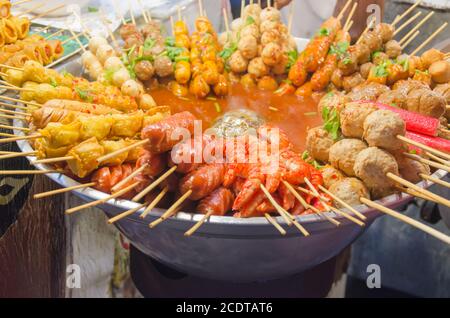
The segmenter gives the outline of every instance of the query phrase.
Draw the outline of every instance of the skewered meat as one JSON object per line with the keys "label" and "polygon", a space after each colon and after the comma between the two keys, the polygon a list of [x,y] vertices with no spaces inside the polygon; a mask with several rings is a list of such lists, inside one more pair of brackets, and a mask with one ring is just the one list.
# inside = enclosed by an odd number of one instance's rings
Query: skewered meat
{"label": "skewered meat", "polygon": [[328,188],[329,189],[332,185],[341,180],[345,178],[342,172],[330,165],[327,165],[321,169],[321,172],[323,177],[324,187]]}
{"label": "skewered meat", "polygon": [[393,192],[394,182],[385,175],[388,173],[399,175],[399,168],[396,160],[391,154],[376,147],[371,147],[361,151],[356,157],[354,168],[355,173],[358,178],[361,179],[371,192],[371,194],[375,199],[380,198],[380,195],[392,193]]}
{"label": "skewered meat", "polygon": [[429,50],[425,52],[424,52],[420,58],[422,66],[421,71],[427,70],[434,63],[438,61],[440,61],[444,59],[445,54],[440,51],[436,49],[433,48]]}
{"label": "skewered meat", "polygon": [[260,16],[261,21],[268,21],[266,20],[278,22],[281,20],[281,15],[280,11],[272,7],[267,7],[261,11]]}
{"label": "skewered meat", "polygon": [[259,80],[257,85],[258,89],[265,91],[273,91],[277,90],[278,86],[278,84],[274,78],[270,76],[264,76],[260,79]]}
{"label": "skewered meat", "polygon": [[370,147],[379,147],[391,151],[396,151],[404,148],[404,143],[396,137],[399,135],[404,136],[406,133],[406,124],[399,115],[393,112],[385,110],[377,110],[368,115],[364,122],[364,138]]}
{"label": "skewered meat", "polygon": [[151,152],[157,154],[165,152],[171,149],[186,136],[181,135],[188,133],[192,134],[194,129],[194,121],[197,119],[191,113],[187,111],[175,114],[159,122],[147,126],[142,129],[141,137],[143,140],[148,139],[149,141],[146,146]]}
{"label": "skewered meat", "polygon": [[434,82],[438,84],[444,84],[450,82],[450,62],[442,60],[443,61],[438,61],[433,63],[429,68],[429,73],[433,81]]}
{"label": "skewered meat", "polygon": [[180,181],[180,186],[179,184],[180,192],[183,194],[190,190],[193,191],[189,198],[192,200],[199,200],[204,198],[215,190],[220,187],[223,181],[224,176],[225,172],[225,164],[208,164],[200,167],[196,170],[183,177]]}
{"label": "skewered meat", "polygon": [[312,97],[313,91],[311,82],[307,82],[301,86],[296,90],[295,95],[296,95],[303,98],[307,98]]}
{"label": "skewered meat", "polygon": [[408,79],[409,75],[409,71],[403,65],[395,63],[391,64],[390,63],[387,67],[388,76],[387,77],[387,83],[388,85],[392,85],[400,80],[403,80]]}
{"label": "skewered meat", "polygon": [[121,87],[123,84],[125,82],[130,79],[131,79],[130,75],[127,69],[126,68],[122,68],[113,73],[112,83],[117,87]]}
{"label": "skewered meat", "polygon": [[254,36],[250,35],[243,37],[239,41],[238,45],[238,49],[241,53],[244,58],[248,59],[252,59],[257,56],[258,50],[258,45],[257,40]]}
{"label": "skewered meat", "polygon": [[427,71],[416,71],[412,79],[418,81],[422,82],[428,86],[431,86],[432,84],[432,79],[430,73]]}
{"label": "skewered meat", "polygon": [[296,86],[300,86],[304,84],[307,79],[308,75],[308,74],[304,66],[304,63],[299,60],[297,60],[297,62],[293,65],[291,67],[289,71],[288,77],[291,82]]}
{"label": "skewered meat", "polygon": [[261,44],[264,46],[270,43],[277,43],[281,40],[281,36],[280,32],[276,29],[271,29],[262,33],[261,40]]}
{"label": "skewered meat", "polygon": [[140,96],[140,95],[143,91],[143,88],[134,80],[130,79],[126,81],[125,81],[121,87],[121,91],[123,95],[134,97],[136,98]]}
{"label": "skewered meat", "polygon": [[330,149],[329,154],[329,160],[332,165],[336,168],[344,172],[348,176],[355,176],[354,166],[357,155],[363,150],[367,148],[367,145],[362,141],[358,139],[344,139],[334,144]]}
{"label": "skewered meat", "polygon": [[365,82],[363,78],[359,72],[357,72],[352,75],[344,77],[342,82],[342,86],[346,92],[350,92],[353,88]]}
{"label": "skewered meat", "polygon": [[173,74],[174,70],[172,62],[169,57],[165,56],[160,56],[156,58],[155,57],[154,66],[157,75],[160,77],[164,77],[169,76]]}
{"label": "skewered meat", "polygon": [[97,50],[100,46],[108,44],[107,40],[105,38],[98,36],[93,36],[89,41],[89,50],[95,55],[97,51]]}
{"label": "skewered meat", "polygon": [[150,80],[153,76],[155,71],[153,66],[151,62],[149,61],[144,60],[137,63],[136,63],[134,71],[135,71],[136,75],[139,80],[144,81]]}
{"label": "skewered meat", "polygon": [[368,79],[368,78],[370,71],[374,65],[373,63],[369,62],[368,62],[361,65],[360,70],[361,75],[364,79]]}
{"label": "skewered meat", "polygon": [[369,47],[362,45],[358,44],[353,48],[354,52],[357,61],[360,65],[368,62],[372,59],[371,58],[372,51],[370,51]]}
{"label": "skewered meat", "polygon": [[272,67],[272,72],[276,75],[283,75],[285,74],[288,67],[289,59],[286,53],[281,53],[279,63]]}
{"label": "skewered meat", "polygon": [[201,75],[197,75],[190,83],[189,89],[190,93],[197,97],[198,98],[202,99],[206,97],[210,92],[210,87],[203,76]]}
{"label": "skewered meat", "polygon": [[248,73],[243,76],[242,77],[240,81],[241,84],[244,88],[249,89],[256,87],[256,83],[254,75]]}
{"label": "skewered meat", "polygon": [[444,98],[440,95],[434,92],[429,89],[417,89],[408,94],[407,103],[407,110],[415,112],[436,118],[440,118],[444,114],[446,110],[446,102]]}
{"label": "skewered meat", "polygon": [[106,60],[104,64],[104,68],[107,70],[117,70],[123,67],[124,66],[123,63],[119,57],[115,56],[111,56]]}
{"label": "skewered meat", "polygon": [[228,62],[231,70],[235,73],[242,73],[246,71],[247,71],[248,64],[248,60],[244,58],[240,50],[236,50],[231,56]]}
{"label": "skewered meat", "polygon": [[261,24],[260,25],[260,33],[263,34],[271,30],[275,30],[278,28],[279,24],[280,23],[276,21],[266,20],[262,20]]}
{"label": "skewered meat", "polygon": [[369,100],[377,100],[378,97],[385,92],[391,90],[386,86],[378,83],[370,82],[370,83],[358,85],[357,87],[353,88],[351,92],[347,95],[352,101]]}
{"label": "skewered meat", "polygon": [[131,36],[137,34],[141,33],[140,32],[135,24],[131,24],[123,24],[119,31],[120,33],[121,38],[125,40],[126,39]]}
{"label": "skewered meat", "polygon": [[418,89],[429,89],[428,85],[422,82],[413,80],[409,79],[411,80],[402,80],[395,83],[392,88],[395,90],[400,91],[403,95],[408,96],[410,92],[411,92]]}
{"label": "skewered meat", "polygon": [[228,95],[229,89],[229,84],[226,75],[222,74],[220,74],[218,78],[218,82],[214,85],[213,89],[214,93],[218,96],[224,96]]}
{"label": "skewered meat", "polygon": [[214,215],[222,216],[231,210],[235,196],[231,191],[223,187],[222,187],[215,190],[209,195],[205,198],[200,201],[197,207],[197,212],[204,214],[212,213]]}
{"label": "skewered meat", "polygon": [[311,83],[314,91],[322,91],[327,87],[331,80],[332,76],[334,72],[337,68],[337,56],[334,54],[329,54],[326,59],[323,65],[315,72],[311,78]]}
{"label": "skewered meat", "polygon": [[380,95],[377,101],[382,104],[388,105],[403,109],[407,109],[406,103],[407,97],[401,91],[397,90],[392,90],[394,91],[389,91],[384,93]]}
{"label": "skewered meat", "polygon": [[338,64],[338,68],[342,71],[343,76],[348,76],[352,74],[358,70],[358,58],[356,50],[358,48],[354,46],[351,46],[347,51],[345,58],[339,60]]}
{"label": "skewered meat", "polygon": [[261,57],[262,57],[264,63],[269,66],[274,66],[280,62],[282,53],[281,47],[278,44],[274,43],[268,43],[263,49],[261,53]]}
{"label": "skewered meat", "polygon": [[378,65],[380,65],[387,61],[389,58],[389,57],[386,53],[382,52],[377,52],[372,55],[372,60],[373,64]]}
{"label": "skewered meat", "polygon": [[383,43],[383,40],[380,33],[374,32],[370,32],[370,31],[361,36],[359,44],[360,46],[369,48],[370,51],[373,52],[379,51],[382,47]]}
{"label": "skewered meat", "polygon": [[105,106],[96,104],[87,103],[76,101],[71,100],[67,100],[53,99],[55,100],[50,100],[45,103],[43,107],[56,108],[63,109],[72,111],[76,111],[84,113],[96,115],[109,114],[119,114],[119,111],[110,107]]}
{"label": "skewered meat", "polygon": [[[450,103],[450,84],[440,84],[435,87],[434,91],[444,97],[446,100],[447,105],[449,105]],[[448,119],[450,119],[450,109],[447,109],[445,114],[444,116]]]}
{"label": "skewered meat", "polygon": [[389,40],[385,45],[385,51],[388,57],[392,59],[394,59],[401,55],[402,51],[401,45],[395,40]]}
{"label": "skewered meat", "polygon": [[323,162],[329,162],[329,154],[330,148],[335,142],[329,132],[328,132],[321,126],[309,129],[307,134],[306,141],[306,148],[309,154],[316,160]]}
{"label": "skewered meat", "polygon": [[391,24],[381,23],[377,25],[376,26],[373,32],[379,35],[383,43],[385,43],[392,39],[393,38],[395,29],[394,28]]}
{"label": "skewered meat", "polygon": [[362,139],[364,132],[364,123],[367,117],[372,113],[377,110],[376,106],[369,103],[351,102],[353,103],[347,103],[340,113],[340,121],[342,133],[345,136],[351,138],[358,138]]}
{"label": "skewered meat", "polygon": [[423,180],[420,174],[430,175],[431,171],[430,172],[430,167],[419,162],[418,161],[407,158],[402,155],[396,157],[398,163],[400,175],[406,180],[415,184],[419,183]]}
{"label": "skewered meat", "polygon": [[260,37],[260,31],[258,26],[255,22],[244,27],[240,32],[241,39],[245,38],[246,37],[254,37],[255,39],[259,39]]}
{"label": "skewered meat", "polygon": [[[360,198],[362,197],[370,199],[369,191],[362,181],[356,178],[345,178],[341,180],[334,183],[328,190],[346,203],[352,206],[356,206],[361,204]],[[337,207],[344,207],[339,202],[335,202]]]}
{"label": "skewered meat", "polygon": [[325,96],[321,98],[318,104],[318,110],[319,114],[322,114],[325,107],[329,109],[331,111],[335,108],[339,114],[341,111],[350,100],[344,93],[340,92],[330,92],[325,95]]}
{"label": "skewered meat", "polygon": [[336,68],[333,72],[332,76],[331,77],[331,81],[334,86],[338,89],[341,89],[343,86],[342,80],[344,76],[342,70],[338,68]]}
{"label": "skewered meat", "polygon": [[100,145],[95,137],[84,141],[70,149],[67,155],[75,158],[67,161],[68,166],[73,173],[79,177],[82,178],[86,176],[98,168],[98,164],[97,159],[103,155],[104,155],[104,147]]}
{"label": "skewered meat", "polygon": [[263,77],[269,73],[269,69],[268,68],[264,63],[263,59],[261,57],[257,57],[250,61],[250,62],[248,66],[248,73],[253,75],[257,78]]}

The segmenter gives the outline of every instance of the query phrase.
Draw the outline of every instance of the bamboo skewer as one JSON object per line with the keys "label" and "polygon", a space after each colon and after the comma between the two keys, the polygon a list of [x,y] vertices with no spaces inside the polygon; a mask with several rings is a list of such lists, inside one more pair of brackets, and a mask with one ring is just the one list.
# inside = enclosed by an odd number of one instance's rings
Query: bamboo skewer
{"label": "bamboo skewer", "polygon": [[143,145],[149,141],[147,140],[143,140],[136,142],[128,146],[98,158],[97,161],[99,163],[110,159],[125,152],[127,152],[132,149],[140,146]]}
{"label": "bamboo skewer", "polygon": [[23,69],[21,68],[16,67],[4,64],[0,64],[0,67],[10,69],[21,71],[23,71]]}
{"label": "bamboo skewer", "polygon": [[92,183],[81,184],[69,187],[59,189],[36,194],[32,197],[35,199],[39,199],[51,196],[58,194],[69,192],[75,190],[82,189],[94,186],[97,184],[94,182],[90,182]]}
{"label": "bamboo skewer", "polygon": [[11,2],[11,6],[19,5],[25,3],[32,1],[34,0],[20,0],[12,3]]}
{"label": "bamboo skewer", "polygon": [[420,30],[418,30],[402,45],[401,46],[402,50],[403,50],[420,34]]}
{"label": "bamboo skewer", "polygon": [[410,188],[423,194],[427,196],[445,206],[450,207],[450,200],[448,200],[439,196],[410,182],[399,177],[398,176],[391,173],[388,173],[386,176],[390,179],[408,188]]}
{"label": "bamboo skewer", "polygon": [[188,237],[191,236],[204,224],[206,220],[214,214],[214,211],[210,211],[204,215],[198,222],[187,231],[183,235]]}
{"label": "bamboo skewer", "polygon": [[434,177],[424,174],[420,174],[420,176],[421,178],[434,183],[445,187],[450,188],[450,183]]}
{"label": "bamboo skewer", "polygon": [[423,49],[426,45],[427,45],[440,33],[448,26],[448,22],[446,22],[440,27],[431,35],[418,47],[409,55],[413,56]]}
{"label": "bamboo skewer", "polygon": [[128,0],[129,10],[130,16],[132,23],[132,24],[136,25],[136,23],[135,16],[134,16],[132,7],[131,2],[132,1]]}
{"label": "bamboo skewer", "polygon": [[417,147],[421,149],[437,156],[439,156],[448,160],[450,160],[450,155],[438,150],[428,146],[415,141],[406,137],[399,135],[398,134],[397,138],[407,143]]}
{"label": "bamboo skewer", "polygon": [[139,183],[140,182],[137,182],[113,194],[102,199],[101,199],[84,204],[70,209],[66,210],[66,214],[71,214],[84,209],[97,206],[98,205],[106,202],[112,199],[118,198],[119,197],[127,193],[136,187]]}
{"label": "bamboo skewer", "polygon": [[397,219],[406,223],[423,231],[444,242],[450,245],[450,237],[424,224],[404,215],[386,207],[365,198],[360,198],[361,202],[372,208],[376,209]]}
{"label": "bamboo skewer", "polygon": [[44,6],[45,5],[46,5],[45,1],[44,3],[41,3],[25,11],[21,12],[20,13],[16,15],[16,17],[20,17],[24,15],[28,14]]}
{"label": "bamboo skewer", "polygon": [[369,23],[361,34],[356,43],[358,44],[364,35],[372,28],[376,21],[376,19],[374,16]]}
{"label": "bamboo skewer", "polygon": [[13,134],[0,132],[0,136],[5,137],[13,137],[16,135]]}
{"label": "bamboo skewer", "polygon": [[425,152],[425,155],[432,159],[445,165],[450,165],[450,161],[446,160],[443,159],[428,152]]}
{"label": "bamboo skewer", "polygon": [[305,189],[301,187],[297,187],[297,191],[298,190],[306,194],[314,196],[318,198],[327,202],[331,201],[327,198],[320,195],[318,195],[315,193],[309,190]]}
{"label": "bamboo skewer", "polygon": [[1,154],[0,156],[0,160],[8,159],[13,158],[29,156],[33,156],[36,155],[37,152],[36,151],[32,151],[30,152],[13,152],[5,154]]}
{"label": "bamboo skewer", "polygon": [[58,10],[64,7],[65,5],[66,7],[66,4],[62,4],[60,5],[59,5],[40,14],[30,19],[30,21],[34,21],[33,20],[41,18],[47,15],[48,14]]}
{"label": "bamboo skewer", "polygon": [[198,0],[199,12],[199,16],[203,16],[204,15],[203,4],[202,0]]}
{"label": "bamboo skewer", "polygon": [[46,174],[57,173],[61,173],[61,171],[55,170],[0,170],[0,175],[37,175]]}
{"label": "bamboo skewer", "polygon": [[337,17],[338,20],[341,20],[350,6],[353,0],[348,0],[344,6],[339,13]]}
{"label": "bamboo skewer", "polygon": [[192,190],[189,190],[181,196],[162,216],[148,225],[150,226],[148,227],[152,228],[156,227],[158,225],[162,222],[169,218],[177,212],[177,208],[192,194]]}
{"label": "bamboo skewer", "polygon": [[164,197],[167,193],[169,189],[167,186],[154,198],[154,199],[146,208],[142,214],[141,213],[140,218],[144,219],[157,205]]}
{"label": "bamboo skewer", "polygon": [[66,30],[64,29],[62,29],[54,33],[49,35],[50,36],[45,37],[45,40],[48,40],[53,37],[57,36],[65,32]]}
{"label": "bamboo skewer", "polygon": [[260,184],[260,188],[273,206],[282,217],[284,219],[288,226],[290,226],[292,225],[292,221],[287,216],[288,212],[277,203],[276,201],[265,187],[264,185]]}
{"label": "bamboo skewer", "polygon": [[120,48],[120,46],[110,27],[108,22],[103,12],[103,10],[100,10],[100,14],[101,16],[102,22],[104,25],[108,33],[108,34],[112,41],[114,46],[117,48]]}
{"label": "bamboo skewer", "polygon": [[421,157],[417,155],[406,153],[404,153],[404,156],[408,158],[419,162],[423,164],[428,165],[434,168],[439,169],[446,170],[444,171],[450,172],[450,166],[438,163],[435,162]]}
{"label": "bamboo skewer", "polygon": [[[295,5],[295,1],[292,1],[290,5],[289,13],[288,24],[288,33],[291,34],[292,32],[292,28],[294,15]],[[350,3],[351,0],[349,0]]]}
{"label": "bamboo skewer", "polygon": [[[310,234],[295,218],[295,217],[291,215],[294,224],[302,233],[305,237],[309,236]],[[299,197],[302,199],[301,197],[289,183],[283,180],[283,184],[287,187],[288,191],[289,191],[299,200],[297,197]],[[300,202],[303,204],[301,201]],[[306,205],[306,202],[305,203]]]}
{"label": "bamboo skewer", "polygon": [[7,138],[0,139],[0,143],[7,143],[22,140],[30,140],[40,138],[43,136],[39,134],[38,135],[20,136],[15,137]]}
{"label": "bamboo skewer", "polygon": [[27,118],[21,116],[11,115],[0,114],[0,118],[12,119],[16,119],[24,121],[27,121]]}
{"label": "bamboo skewer", "polygon": [[431,18],[434,14],[434,12],[432,11],[426,16],[406,34],[403,38],[399,40],[399,44],[401,44],[401,45],[411,37],[415,32]]}
{"label": "bamboo skewer", "polygon": [[350,211],[361,219],[366,221],[367,217],[355,209],[350,205],[332,193],[324,187],[319,185],[319,189],[328,195],[334,200],[339,203]]}
{"label": "bamboo skewer", "polygon": [[155,188],[168,177],[173,173],[174,173],[177,168],[178,167],[174,166],[162,175],[156,180],[146,188],[143,190],[133,198],[132,197],[132,201],[136,202],[140,200],[151,191]]}
{"label": "bamboo skewer", "polygon": [[63,157],[49,158],[44,159],[36,160],[30,163],[33,164],[44,164],[55,163],[59,162],[72,160],[75,159],[73,156],[67,156]]}
{"label": "bamboo skewer", "polygon": [[[337,226],[341,224],[333,218],[329,217],[316,208],[310,205],[310,208],[314,210],[315,209],[317,214],[317,211],[329,221]],[[304,180],[307,185],[311,190],[314,193],[318,196],[320,196],[320,194],[310,181],[309,179],[305,177]]]}
{"label": "bamboo skewer", "polygon": [[0,128],[6,129],[17,130],[26,132],[30,132],[31,130],[31,129],[24,127],[19,127],[6,125],[0,124]]}
{"label": "bamboo skewer", "polygon": [[0,89],[11,90],[19,91],[30,92],[35,92],[35,90],[33,89],[19,87],[15,87],[9,86],[0,85]]}
{"label": "bamboo skewer", "polygon": [[394,31],[393,36],[395,36],[400,32],[406,27],[408,26],[418,18],[422,13],[423,12],[419,11],[414,16],[409,19],[403,24]]}
{"label": "bamboo skewer", "polygon": [[115,192],[134,178],[146,168],[147,168],[148,164],[146,163],[139,168],[134,171],[128,176],[119,182],[114,186],[111,189],[112,192]]}
{"label": "bamboo skewer", "polygon": [[356,1],[353,5],[353,6],[348,16],[343,28],[345,30],[347,30],[351,20],[355,12],[358,5],[358,4]]}
{"label": "bamboo skewer", "polygon": [[286,231],[278,224],[274,218],[267,213],[266,212],[265,217],[269,223],[273,225],[280,233],[282,236],[286,235]]}
{"label": "bamboo skewer", "polygon": [[137,0],[139,5],[141,9],[142,15],[144,19],[145,23],[149,23],[149,20],[146,14],[144,5],[143,4],[141,0]]}
{"label": "bamboo skewer", "polygon": [[[13,98],[2,95],[0,95],[0,99],[3,100],[19,103],[21,103],[37,107],[42,107],[42,105],[34,102],[29,101],[25,101],[20,99]],[[28,110],[26,109],[28,108],[21,106],[23,107],[16,105],[11,105],[11,107]]]}
{"label": "bamboo skewer", "polygon": [[[3,112],[7,114],[15,115],[19,115],[25,118],[26,117],[31,117],[31,114],[25,112],[21,112],[17,111],[9,110],[2,108],[0,108],[0,112]],[[28,108],[24,107],[21,107],[7,103],[0,102],[0,105],[3,106],[13,108],[23,109],[25,110]]]}
{"label": "bamboo skewer", "polygon": [[131,209],[120,214],[108,220],[108,224],[112,224],[122,219],[135,213],[145,206],[144,204],[140,204],[138,207]]}
{"label": "bamboo skewer", "polygon": [[65,45],[67,43],[75,39],[81,37],[79,36],[83,36],[83,33],[78,33],[80,34],[76,34],[71,37],[68,38],[62,42],[61,41],[61,45]]}
{"label": "bamboo skewer", "polygon": [[83,52],[86,52],[86,48],[85,47],[81,42],[78,37],[77,38],[73,30],[69,29],[69,31],[73,36],[76,41],[81,49],[82,49]]}
{"label": "bamboo skewer", "polygon": [[417,7],[422,3],[422,0],[419,0],[409,8],[401,15],[395,18],[391,25],[394,26],[410,13]]}
{"label": "bamboo skewer", "polygon": [[124,17],[121,13],[119,9],[118,8],[116,0],[113,0],[112,3],[116,17],[119,17],[123,25],[126,25],[127,23]]}

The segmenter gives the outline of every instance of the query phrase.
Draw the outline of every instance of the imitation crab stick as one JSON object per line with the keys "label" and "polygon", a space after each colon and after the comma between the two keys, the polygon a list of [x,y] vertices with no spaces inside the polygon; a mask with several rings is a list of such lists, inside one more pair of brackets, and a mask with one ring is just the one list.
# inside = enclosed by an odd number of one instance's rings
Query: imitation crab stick
{"label": "imitation crab stick", "polygon": [[406,134],[406,137],[425,145],[435,149],[450,153],[450,141],[442,138],[437,137],[433,137],[408,131]]}

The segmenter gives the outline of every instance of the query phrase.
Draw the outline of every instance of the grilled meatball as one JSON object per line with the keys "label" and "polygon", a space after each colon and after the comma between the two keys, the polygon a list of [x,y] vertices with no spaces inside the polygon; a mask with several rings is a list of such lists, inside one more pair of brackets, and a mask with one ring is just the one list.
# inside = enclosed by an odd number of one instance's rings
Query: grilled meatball
{"label": "grilled meatball", "polygon": [[355,44],[355,50],[356,58],[358,62],[358,64],[363,64],[369,62],[371,58],[371,53],[372,53],[368,47],[366,46],[357,44],[356,46]]}
{"label": "grilled meatball", "polygon": [[359,72],[357,72],[352,75],[348,76],[347,76],[343,78],[342,85],[343,87],[346,92],[350,92],[353,88],[365,82],[363,78]]}
{"label": "grilled meatball", "polygon": [[389,40],[385,45],[385,51],[387,55],[389,58],[394,59],[398,57],[401,54],[402,50],[401,45],[395,40]]}
{"label": "grilled meatball", "polygon": [[[443,97],[445,98],[447,105],[449,105],[450,103],[450,84],[440,84],[435,87],[434,92],[438,93],[439,94]],[[444,115],[447,119],[448,121],[450,118],[450,109],[447,109],[445,114]]]}
{"label": "grilled meatball", "polygon": [[241,39],[238,44],[238,48],[244,58],[248,59],[252,59],[253,58],[257,55],[258,51],[258,44],[256,38],[253,36],[249,35],[242,38]]}
{"label": "grilled meatball", "polygon": [[280,32],[276,29],[270,29],[262,34],[261,39],[261,43],[262,45],[266,45],[270,43],[277,43],[281,40],[281,36]]}
{"label": "grilled meatball", "polygon": [[268,21],[266,20],[278,22],[281,20],[281,16],[280,11],[272,7],[267,7],[261,11],[260,17],[261,21]]}
{"label": "grilled meatball", "polygon": [[370,147],[359,152],[355,159],[354,170],[357,177],[362,180],[369,189],[374,198],[380,198],[380,197],[393,192],[394,183],[391,179],[387,177],[387,173],[391,173],[399,176],[399,168],[397,162],[393,156],[387,152],[376,147]]}
{"label": "grilled meatball", "polygon": [[268,43],[263,49],[261,53],[261,57],[262,57],[264,63],[269,66],[274,66],[280,62],[282,53],[281,47],[278,44],[274,43]]}
{"label": "grilled meatball", "polygon": [[377,100],[378,97],[385,92],[389,91],[391,89],[385,85],[380,84],[371,82],[372,83],[367,83],[356,86],[358,87],[353,88],[351,92],[347,96],[353,101],[367,100],[372,101]]}
{"label": "grilled meatball", "polygon": [[277,29],[279,25],[279,22],[275,21],[267,20],[263,20],[262,18],[261,22],[262,21],[260,25],[260,33],[263,34],[268,31]]}
{"label": "grilled meatball", "polygon": [[332,109],[336,109],[339,114],[344,107],[346,103],[350,101],[350,100],[344,93],[338,92],[330,92],[325,95],[325,96],[321,98],[318,104],[318,110],[319,114],[322,114],[325,107],[329,109],[331,111]]}
{"label": "grilled meatball", "polygon": [[358,139],[344,139],[339,141],[332,146],[329,151],[329,160],[332,165],[336,168],[344,172],[348,176],[355,176],[354,166],[357,155],[363,150],[367,148],[367,145],[362,141]]}
{"label": "grilled meatball", "polygon": [[[362,197],[370,199],[369,191],[362,181],[356,178],[345,178],[342,180],[338,181],[332,185],[328,190],[346,203],[352,206],[356,206],[361,204],[360,199]],[[340,203],[336,202],[335,203],[337,207],[344,207]]]}
{"label": "grilled meatball", "polygon": [[341,59],[338,63],[338,67],[342,72],[344,76],[347,76],[352,74],[358,70],[358,60],[357,56],[354,51],[353,52],[354,47],[350,47],[347,52],[348,54],[345,58]]}
{"label": "grilled meatball", "polygon": [[389,41],[393,38],[395,29],[394,28],[391,24],[381,23],[377,25],[376,26],[373,32],[379,35],[383,43],[385,43]]}
{"label": "grilled meatball", "polygon": [[446,111],[446,101],[444,97],[437,93],[428,89],[417,89],[408,94],[407,103],[407,110],[436,118],[440,118]]}
{"label": "grilled meatball", "polygon": [[259,78],[268,74],[269,70],[267,66],[264,63],[261,57],[257,57],[250,61],[248,68],[248,73],[253,75],[257,78]]}
{"label": "grilled meatball", "polygon": [[393,90],[397,90],[401,92],[403,95],[408,96],[408,94],[412,91],[420,88],[429,89],[429,86],[422,82],[413,80],[402,80],[397,82],[392,86]]}
{"label": "grilled meatball", "polygon": [[362,139],[364,132],[364,122],[368,116],[372,113],[377,110],[377,107],[371,103],[352,102],[346,104],[340,114],[340,118],[341,128],[343,135],[350,138],[357,138]]}
{"label": "grilled meatball", "polygon": [[260,90],[267,91],[274,91],[278,88],[278,84],[276,80],[273,77],[269,76],[265,75],[267,76],[264,76],[259,80],[257,85]]}
{"label": "grilled meatball", "polygon": [[378,102],[383,104],[388,105],[402,109],[406,109],[406,102],[407,98],[401,91],[395,90],[394,91],[390,91],[386,92],[379,96],[378,101],[377,99]]}
{"label": "grilled meatball", "polygon": [[323,162],[329,162],[329,154],[330,148],[335,142],[329,132],[328,132],[321,126],[309,129],[307,134],[306,141],[306,148],[310,155],[316,160]]}
{"label": "grilled meatball", "polygon": [[386,110],[377,110],[368,115],[364,122],[364,138],[370,147],[379,147],[391,151],[401,150],[404,146],[403,142],[396,137],[399,135],[404,136],[406,133],[406,125],[402,118],[396,113]]}
{"label": "grilled meatball", "polygon": [[444,84],[450,82],[450,62],[443,60],[442,61],[438,61],[433,63],[429,68],[429,73],[433,81],[434,82],[438,84]]}
{"label": "grilled meatball", "polygon": [[261,7],[258,4],[254,3],[256,4],[252,4],[245,6],[243,13],[243,16],[260,16],[260,15],[262,11]]}
{"label": "grilled meatball", "polygon": [[165,56],[160,56],[156,58],[154,62],[154,66],[156,73],[159,77],[164,77],[172,75],[174,71],[172,62],[169,57]]}
{"label": "grilled meatball", "polygon": [[249,36],[256,38],[254,39],[259,39],[260,37],[260,33],[258,25],[255,23],[245,26],[240,32],[240,38],[242,39]]}
{"label": "grilled meatball", "polygon": [[135,24],[123,24],[119,31],[121,38],[125,40],[131,36],[137,34],[141,33],[140,32]]}
{"label": "grilled meatball", "polygon": [[136,62],[135,71],[136,75],[140,80],[145,81],[149,80],[153,77],[154,73],[154,69],[152,63],[149,61],[144,60],[137,63]]}
{"label": "grilled meatball", "polygon": [[383,43],[383,39],[381,37],[379,33],[368,31],[370,32],[368,32],[361,36],[360,43],[359,41],[360,46],[364,46],[368,48],[372,52],[379,51],[382,47]]}
{"label": "grilled meatball", "polygon": [[422,64],[423,69],[421,70],[425,70],[429,68],[432,64],[436,62],[444,59],[445,54],[440,51],[436,49],[432,48],[421,55],[420,59]]}
{"label": "grilled meatball", "polygon": [[338,68],[336,68],[333,72],[331,79],[332,85],[333,83],[336,88],[341,89],[343,86],[343,78],[344,76],[342,70]]}
{"label": "grilled meatball", "polygon": [[237,73],[242,73],[247,71],[248,64],[248,60],[244,58],[240,50],[236,50],[231,56],[229,60],[229,65],[232,72]]}
{"label": "grilled meatball", "polygon": [[243,87],[247,89],[253,88],[256,87],[256,83],[254,75],[250,74],[245,74],[245,75],[241,77],[240,82]]}
{"label": "grilled meatball", "polygon": [[430,175],[431,171],[429,166],[421,163],[415,160],[409,159],[402,155],[396,157],[398,163],[400,175],[406,180],[413,183],[418,183],[422,181],[420,174]]}
{"label": "grilled meatball", "polygon": [[368,62],[361,65],[360,70],[361,76],[365,79],[367,79],[369,75],[371,69],[374,65],[373,63],[369,62]]}
{"label": "grilled meatball", "polygon": [[389,57],[386,53],[382,52],[377,52],[372,55],[372,60],[373,64],[377,65],[381,65],[383,63],[387,60],[389,59]]}
{"label": "grilled meatball", "polygon": [[322,174],[324,185],[328,190],[332,185],[341,180],[345,178],[344,174],[337,169],[330,165],[327,165],[320,170]]}

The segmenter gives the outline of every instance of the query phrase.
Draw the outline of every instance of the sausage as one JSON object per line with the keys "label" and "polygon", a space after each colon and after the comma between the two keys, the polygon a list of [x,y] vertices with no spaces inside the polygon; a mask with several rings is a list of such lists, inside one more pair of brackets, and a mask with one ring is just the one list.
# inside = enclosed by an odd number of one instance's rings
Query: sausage
{"label": "sausage", "polygon": [[197,207],[197,212],[204,214],[212,213],[214,215],[224,216],[228,212],[231,210],[235,196],[230,190],[222,187],[215,190],[209,195],[205,198],[200,201]]}
{"label": "sausage", "polygon": [[290,68],[288,76],[289,80],[296,86],[298,87],[302,85],[306,82],[308,74],[304,66],[304,65],[303,61],[299,59],[294,65]]}
{"label": "sausage", "polygon": [[204,198],[222,185],[224,179],[225,171],[225,164],[209,164],[203,165],[196,170],[183,177],[180,181],[179,189],[182,194],[184,194],[190,190],[192,190],[192,194],[188,197],[192,200],[199,200]]}
{"label": "sausage", "polygon": [[144,127],[141,134],[142,140],[148,139],[149,141],[146,145],[146,147],[151,153],[158,154],[168,151],[174,147],[179,142],[183,139],[182,133],[190,133],[192,136],[194,129],[194,122],[196,119],[194,115],[187,111],[175,114],[159,122]]}
{"label": "sausage", "polygon": [[327,87],[331,80],[333,73],[337,66],[337,56],[334,54],[329,54],[326,59],[323,65],[315,72],[311,78],[311,83],[313,91],[322,91]]}

